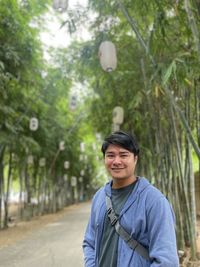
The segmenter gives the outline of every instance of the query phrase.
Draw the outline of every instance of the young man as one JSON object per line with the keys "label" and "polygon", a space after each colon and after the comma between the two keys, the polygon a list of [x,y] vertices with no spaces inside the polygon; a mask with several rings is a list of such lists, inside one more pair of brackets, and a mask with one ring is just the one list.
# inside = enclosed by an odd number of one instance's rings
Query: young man
{"label": "young man", "polygon": [[91,214],[84,238],[83,244],[85,267],[179,267],[179,261],[177,253],[175,229],[175,220],[173,211],[171,205],[162,193],[154,187],[143,177],[135,176],[135,168],[138,160],[139,150],[136,140],[132,135],[121,131],[117,131],[105,139],[102,146],[102,151],[104,156],[105,166],[112,179],[94,195],[92,203]]}

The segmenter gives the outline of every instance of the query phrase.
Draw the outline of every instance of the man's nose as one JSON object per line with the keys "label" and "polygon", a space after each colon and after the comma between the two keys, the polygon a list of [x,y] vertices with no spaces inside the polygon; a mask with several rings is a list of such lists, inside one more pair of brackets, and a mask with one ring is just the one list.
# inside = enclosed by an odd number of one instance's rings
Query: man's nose
{"label": "man's nose", "polygon": [[120,164],[121,162],[121,158],[119,156],[115,156],[113,160],[113,164]]}

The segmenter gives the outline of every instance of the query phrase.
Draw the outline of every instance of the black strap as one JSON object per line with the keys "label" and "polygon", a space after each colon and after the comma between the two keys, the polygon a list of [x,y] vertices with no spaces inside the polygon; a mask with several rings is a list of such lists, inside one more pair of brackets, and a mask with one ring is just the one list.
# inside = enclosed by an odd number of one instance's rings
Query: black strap
{"label": "black strap", "polygon": [[147,260],[151,261],[150,257],[149,256],[148,250],[137,241],[134,239],[132,237],[120,224],[118,220],[118,218],[112,206],[112,202],[109,196],[106,195],[106,199],[107,213],[112,226],[114,226],[116,231],[123,240],[134,250],[135,250],[143,257]]}

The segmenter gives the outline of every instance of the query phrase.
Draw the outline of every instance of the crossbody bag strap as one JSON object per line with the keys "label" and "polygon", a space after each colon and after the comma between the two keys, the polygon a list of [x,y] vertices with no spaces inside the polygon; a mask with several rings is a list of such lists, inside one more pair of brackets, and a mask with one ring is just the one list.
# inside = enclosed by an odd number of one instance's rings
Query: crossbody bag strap
{"label": "crossbody bag strap", "polygon": [[116,215],[114,210],[112,204],[110,197],[106,195],[106,200],[107,212],[111,225],[114,226],[116,231],[119,235],[132,249],[137,251],[137,253],[138,253],[147,260],[151,261],[150,257],[149,256],[148,250],[137,241],[120,225],[117,215]]}

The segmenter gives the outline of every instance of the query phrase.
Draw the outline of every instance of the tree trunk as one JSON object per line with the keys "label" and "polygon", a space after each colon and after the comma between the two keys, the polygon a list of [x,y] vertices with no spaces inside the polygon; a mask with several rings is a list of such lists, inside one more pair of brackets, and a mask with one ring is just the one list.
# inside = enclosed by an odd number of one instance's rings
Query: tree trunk
{"label": "tree trunk", "polygon": [[0,229],[2,228],[3,224],[2,225],[3,219],[3,205],[2,207],[3,201],[4,190],[3,188],[4,172],[4,165],[3,161],[4,157],[5,147],[3,144],[1,147],[0,145]]}
{"label": "tree trunk", "polygon": [[9,199],[11,183],[12,175],[12,152],[10,149],[9,155],[8,170],[7,185],[5,190],[4,205],[5,210],[4,217],[4,228],[7,228],[8,226],[8,214],[9,216],[8,211]]}

